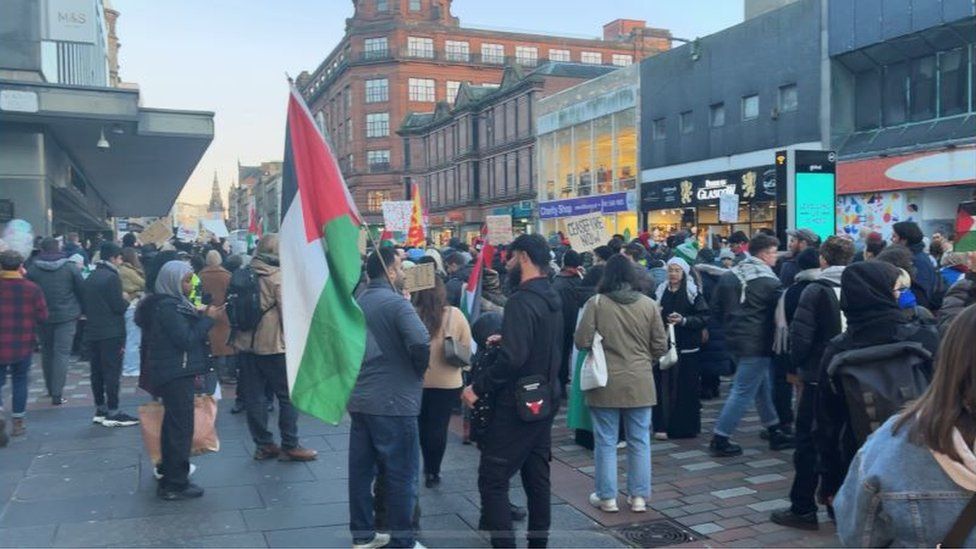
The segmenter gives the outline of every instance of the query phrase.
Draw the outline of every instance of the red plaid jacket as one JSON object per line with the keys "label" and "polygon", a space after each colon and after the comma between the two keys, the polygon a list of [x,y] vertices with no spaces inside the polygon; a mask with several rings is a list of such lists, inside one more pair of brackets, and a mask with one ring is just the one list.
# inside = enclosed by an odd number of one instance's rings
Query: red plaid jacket
{"label": "red plaid jacket", "polygon": [[18,276],[10,277],[5,270],[0,277],[0,365],[12,364],[31,357],[33,350],[35,327],[47,319],[47,306],[41,289],[35,283]]}

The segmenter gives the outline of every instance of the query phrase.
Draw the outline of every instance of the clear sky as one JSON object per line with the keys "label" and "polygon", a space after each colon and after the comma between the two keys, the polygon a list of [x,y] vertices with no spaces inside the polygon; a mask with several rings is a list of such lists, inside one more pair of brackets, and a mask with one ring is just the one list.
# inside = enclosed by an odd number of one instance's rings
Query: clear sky
{"label": "clear sky", "polygon": [[[245,164],[281,159],[284,140],[284,120],[287,95],[286,72],[294,76],[303,70],[313,70],[342,38],[346,18],[353,14],[352,0],[112,0],[120,15],[117,30],[120,41],[120,71],[123,80],[140,84],[143,106],[215,111],[215,138],[181,195],[182,200],[204,204],[209,198],[213,175],[216,170],[226,202],[226,191],[235,180],[238,159]],[[462,25],[580,36],[601,36],[603,23],[619,18],[645,19],[650,26],[670,29],[675,37],[690,38],[707,35],[742,21],[744,0],[454,0],[453,11]]]}

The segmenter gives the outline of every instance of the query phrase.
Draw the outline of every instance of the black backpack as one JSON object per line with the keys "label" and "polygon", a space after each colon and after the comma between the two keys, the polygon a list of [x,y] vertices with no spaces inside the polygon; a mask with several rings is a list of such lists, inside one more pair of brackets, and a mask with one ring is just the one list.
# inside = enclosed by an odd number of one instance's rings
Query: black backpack
{"label": "black backpack", "polygon": [[840,352],[832,358],[827,371],[836,393],[844,395],[850,419],[850,428],[859,445],[863,444],[871,433],[879,427],[891,416],[899,413],[909,401],[917,399],[928,387],[932,364],[932,354],[919,343],[912,341],[901,341]]}
{"label": "black backpack", "polygon": [[260,277],[251,266],[243,266],[232,273],[227,292],[226,301],[226,312],[233,332],[248,332],[256,330],[262,318],[267,311],[261,309]]}

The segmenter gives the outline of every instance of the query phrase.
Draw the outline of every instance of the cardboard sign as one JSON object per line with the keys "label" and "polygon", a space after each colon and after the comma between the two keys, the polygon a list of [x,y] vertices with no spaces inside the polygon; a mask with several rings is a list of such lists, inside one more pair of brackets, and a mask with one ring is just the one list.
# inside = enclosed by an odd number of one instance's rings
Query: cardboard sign
{"label": "cardboard sign", "polygon": [[172,221],[170,217],[162,217],[151,224],[140,234],[139,239],[143,244],[160,244],[167,241],[172,238],[173,234],[172,225]]}
{"label": "cardboard sign", "polygon": [[739,194],[723,194],[719,196],[719,221],[723,223],[738,223],[739,209]]}
{"label": "cardboard sign", "polygon": [[604,222],[603,215],[600,211],[591,214],[565,219],[566,233],[574,250],[580,253],[590,251],[599,246],[605,244],[611,239]]}
{"label": "cardboard sign", "polygon": [[392,232],[407,232],[409,229],[413,203],[412,201],[383,201],[382,207],[385,229]]}
{"label": "cardboard sign", "polygon": [[190,229],[180,225],[177,229],[177,239],[183,242],[193,242],[197,240],[199,233],[196,229]]}
{"label": "cardboard sign", "polygon": [[436,275],[434,263],[424,263],[404,270],[404,290],[408,292],[414,292],[434,288]]}
{"label": "cardboard sign", "polygon": [[488,242],[493,245],[509,244],[513,239],[512,220],[512,215],[488,215],[486,218],[487,234]]}

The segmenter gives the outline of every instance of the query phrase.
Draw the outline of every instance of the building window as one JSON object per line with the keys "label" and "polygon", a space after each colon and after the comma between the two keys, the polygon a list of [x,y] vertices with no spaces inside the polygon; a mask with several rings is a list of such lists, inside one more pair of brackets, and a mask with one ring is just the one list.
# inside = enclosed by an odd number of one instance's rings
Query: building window
{"label": "building window", "polygon": [[666,118],[659,118],[652,121],[652,125],[653,139],[657,140],[666,139]]}
{"label": "building window", "polygon": [[908,95],[910,68],[908,63],[903,62],[886,66],[884,71],[882,99],[882,121],[884,126],[895,126],[907,122],[908,116]]}
{"label": "building window", "polygon": [[754,94],[755,95],[743,96],[742,99],[742,120],[752,120],[758,118],[759,114],[759,96]]}
{"label": "building window", "polygon": [[628,66],[633,64],[633,56],[628,54],[613,54],[612,59],[612,64],[616,66]]}
{"label": "building window", "polygon": [[409,11],[416,12],[421,10],[421,0],[409,0]]}
{"label": "building window", "polygon": [[778,108],[780,112],[788,112],[797,110],[798,104],[797,88],[796,84],[788,84],[780,87],[778,96],[779,104]]}
{"label": "building window", "polygon": [[388,43],[386,37],[380,37],[378,38],[368,38],[364,40],[364,59],[380,59],[388,57]]}
{"label": "building window", "polygon": [[469,43],[465,41],[459,41],[447,40],[445,43],[445,51],[447,60],[452,61],[459,61],[468,62],[470,59]]}
{"label": "building window", "polygon": [[526,66],[536,66],[538,61],[538,50],[536,47],[520,46],[516,46],[516,62],[521,65]]}
{"label": "building window", "polygon": [[351,143],[353,139],[353,124],[351,119],[347,118],[345,121],[345,134],[347,143]]}
{"label": "building window", "polygon": [[376,0],[375,4],[377,12],[389,12],[389,7],[388,0]]}
{"label": "building window", "polygon": [[713,128],[725,126],[725,110],[724,103],[717,103],[710,106],[710,124]]}
{"label": "building window", "polygon": [[693,111],[685,111],[680,113],[679,118],[679,129],[682,134],[686,134],[690,133],[694,131],[694,124]]}
{"label": "building window", "polygon": [[367,152],[367,162],[369,170],[372,173],[388,171],[390,168],[390,150],[371,150]]}
{"label": "building window", "polygon": [[412,37],[408,37],[408,56],[412,57],[433,59],[434,55],[433,38]]}
{"label": "building window", "polygon": [[936,117],[936,99],[937,95],[936,88],[936,56],[932,55],[912,60],[911,65],[910,103],[911,121],[918,121],[928,120]]}
{"label": "building window", "polygon": [[[390,191],[367,191],[367,210],[373,212],[382,211],[382,203],[390,200]],[[373,152],[383,152],[381,151],[370,151]]]}
{"label": "building window", "polygon": [[967,84],[966,49],[957,49],[939,53],[939,116],[950,116],[967,111]]}
{"label": "building window", "polygon": [[598,52],[589,52],[585,51],[581,53],[581,63],[588,64],[602,64],[602,54]]}
{"label": "building window", "polygon": [[503,64],[505,55],[504,50],[504,46],[501,44],[483,43],[481,46],[481,50],[482,62],[489,64]]}
{"label": "building window", "polygon": [[365,80],[365,99],[366,103],[375,103],[388,101],[389,97],[388,88],[388,79],[385,78],[381,79]]}
{"label": "building window", "polygon": [[350,171],[355,171],[354,154],[351,153],[347,155],[346,163],[347,165],[347,169]]}
{"label": "building window", "polygon": [[366,115],[366,138],[387,137],[389,134],[389,113],[385,112],[381,113],[370,113]]}
{"label": "building window", "polygon": [[571,55],[569,50],[559,49],[549,49],[549,60],[556,62],[571,62]]}
{"label": "building window", "polygon": [[446,101],[451,104],[454,104],[461,84],[461,82],[457,81],[447,81],[446,86]]}
{"label": "building window", "polygon": [[435,91],[435,80],[429,79],[410,78],[408,81],[409,100],[417,102],[433,102],[436,100]]}

